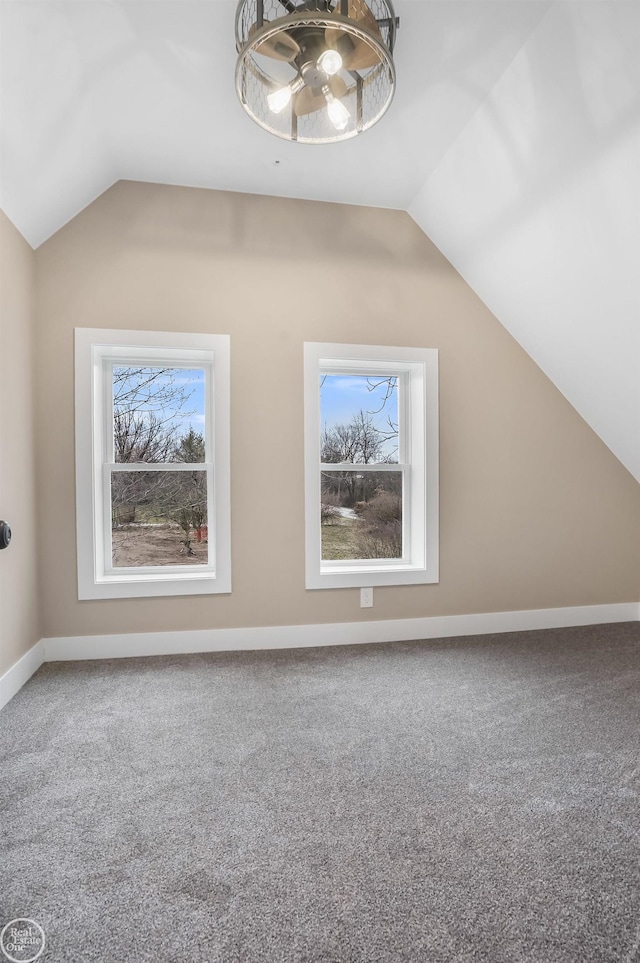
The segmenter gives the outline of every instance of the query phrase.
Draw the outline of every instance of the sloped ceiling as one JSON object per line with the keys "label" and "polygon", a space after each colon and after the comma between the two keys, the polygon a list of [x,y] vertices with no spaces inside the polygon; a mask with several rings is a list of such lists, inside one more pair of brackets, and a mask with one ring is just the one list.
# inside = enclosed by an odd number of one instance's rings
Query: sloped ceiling
{"label": "sloped ceiling", "polygon": [[640,480],[640,107],[640,3],[556,3],[549,9],[409,206],[409,212],[496,315],[633,474]]}
{"label": "sloped ceiling", "polygon": [[35,248],[119,178],[406,209],[633,474],[640,480],[640,151],[640,3],[629,0],[396,0],[401,23],[396,50],[399,89],[388,116],[362,138],[332,146],[291,145],[263,133],[243,114],[234,94],[234,0],[0,0],[0,206]]}

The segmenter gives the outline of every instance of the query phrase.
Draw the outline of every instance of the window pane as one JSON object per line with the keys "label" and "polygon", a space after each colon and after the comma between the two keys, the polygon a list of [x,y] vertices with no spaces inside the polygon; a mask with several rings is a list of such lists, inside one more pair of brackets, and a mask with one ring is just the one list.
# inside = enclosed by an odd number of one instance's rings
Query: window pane
{"label": "window pane", "polygon": [[132,566],[203,565],[208,564],[208,548],[206,470],[169,471],[111,472],[112,537],[112,563],[114,567]]}
{"label": "window pane", "polygon": [[113,366],[114,461],[119,462],[150,462],[154,463],[182,461],[200,463],[205,461],[205,373],[203,369],[123,366]]}
{"label": "window pane", "polygon": [[325,463],[349,462],[366,464],[398,462],[398,378],[392,377],[326,374],[320,376],[320,401],[322,432],[321,441],[321,461]]}
{"label": "window pane", "polygon": [[323,560],[378,559],[396,559],[402,557],[402,472],[333,472],[321,471],[321,535]]}

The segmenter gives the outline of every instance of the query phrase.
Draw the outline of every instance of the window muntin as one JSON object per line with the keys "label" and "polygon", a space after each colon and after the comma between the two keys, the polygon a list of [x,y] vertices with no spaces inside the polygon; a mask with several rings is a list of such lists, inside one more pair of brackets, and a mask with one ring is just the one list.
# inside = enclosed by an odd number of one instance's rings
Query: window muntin
{"label": "window muntin", "polygon": [[[358,367],[349,372],[334,373],[332,366],[321,369],[319,378],[321,431],[320,444],[321,537],[323,562],[340,560],[353,562],[376,559],[385,564],[406,558],[409,553],[409,531],[403,529],[403,503],[410,488],[410,466],[405,462],[408,419],[406,412],[400,420],[406,385],[406,374],[387,368],[378,370],[372,365],[369,370]],[[357,465],[357,470],[347,470],[350,465]]]}
{"label": "window muntin", "polygon": [[[224,336],[76,330],[76,363],[78,575],[79,598],[101,598],[230,591],[229,472],[229,338]],[[108,337],[118,338],[118,343],[108,343]]]}
{"label": "window muntin", "polygon": [[415,583],[437,581],[438,483],[437,456],[437,352],[432,349],[385,348],[376,346],[305,344],[306,583],[308,588]]}
{"label": "window muntin", "polygon": [[150,574],[160,565],[165,572],[175,567],[182,576],[189,567],[214,569],[214,543],[206,526],[205,552],[203,546],[204,519],[212,515],[213,481],[212,437],[208,430],[210,389],[213,365],[206,363],[197,368],[174,364],[170,367],[140,363],[123,364],[103,354],[103,378],[105,387],[111,386],[109,404],[105,406],[103,482],[102,498],[111,521],[105,518],[104,574],[133,569]]}

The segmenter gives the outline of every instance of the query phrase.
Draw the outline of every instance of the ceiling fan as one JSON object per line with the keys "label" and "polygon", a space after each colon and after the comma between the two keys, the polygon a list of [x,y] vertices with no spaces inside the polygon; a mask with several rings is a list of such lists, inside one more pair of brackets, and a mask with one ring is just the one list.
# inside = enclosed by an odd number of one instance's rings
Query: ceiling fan
{"label": "ceiling fan", "polygon": [[243,107],[256,123],[273,133],[288,140],[310,143],[327,143],[354,137],[371,127],[382,117],[391,103],[395,86],[395,70],[392,57],[398,23],[390,0],[301,0],[239,0],[236,19],[236,43],[239,56],[236,71],[236,89]]}

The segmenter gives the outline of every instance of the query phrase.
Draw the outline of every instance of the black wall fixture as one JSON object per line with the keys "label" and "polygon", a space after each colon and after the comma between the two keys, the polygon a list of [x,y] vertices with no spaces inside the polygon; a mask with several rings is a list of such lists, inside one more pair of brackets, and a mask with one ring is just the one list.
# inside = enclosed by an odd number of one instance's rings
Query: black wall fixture
{"label": "black wall fixture", "polygon": [[10,543],[11,539],[11,529],[7,522],[3,521],[0,521],[0,549],[6,549]]}

